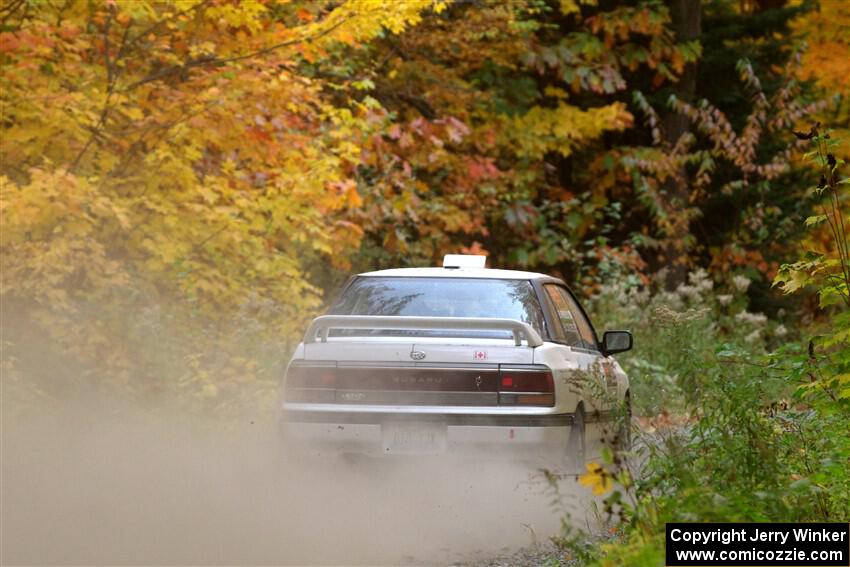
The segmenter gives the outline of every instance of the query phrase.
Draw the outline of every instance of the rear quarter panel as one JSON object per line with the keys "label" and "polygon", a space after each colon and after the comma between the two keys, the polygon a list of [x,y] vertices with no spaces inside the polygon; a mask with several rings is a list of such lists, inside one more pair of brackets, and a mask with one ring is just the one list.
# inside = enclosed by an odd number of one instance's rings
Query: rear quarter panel
{"label": "rear quarter panel", "polygon": [[553,370],[556,392],[556,405],[554,409],[559,413],[573,413],[582,401],[587,413],[597,410],[604,411],[612,409],[613,401],[622,401],[628,388],[628,378],[619,365],[612,357],[604,357],[600,354],[555,343],[547,342],[535,350],[535,363],[545,364]]}

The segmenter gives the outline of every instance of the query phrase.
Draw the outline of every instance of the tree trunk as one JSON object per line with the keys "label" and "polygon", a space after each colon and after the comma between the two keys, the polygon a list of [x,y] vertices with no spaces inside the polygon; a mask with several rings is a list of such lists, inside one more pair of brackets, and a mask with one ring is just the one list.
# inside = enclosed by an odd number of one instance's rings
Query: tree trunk
{"label": "tree trunk", "polygon": [[[672,231],[667,237],[665,253],[668,270],[667,286],[673,288],[686,281],[688,253],[686,242],[690,232],[687,209],[689,205],[689,187],[687,172],[683,169],[675,177],[668,179],[663,188],[668,200],[668,212],[671,219],[675,219]],[[700,0],[669,0],[673,30],[678,41],[684,42],[698,39],[701,33],[701,9]],[[688,132],[690,125],[687,117],[669,109],[662,117],[662,136],[665,141],[672,145],[684,134]],[[688,63],[685,68],[681,77],[672,90],[677,98],[691,102],[696,92],[697,67],[695,63]]]}

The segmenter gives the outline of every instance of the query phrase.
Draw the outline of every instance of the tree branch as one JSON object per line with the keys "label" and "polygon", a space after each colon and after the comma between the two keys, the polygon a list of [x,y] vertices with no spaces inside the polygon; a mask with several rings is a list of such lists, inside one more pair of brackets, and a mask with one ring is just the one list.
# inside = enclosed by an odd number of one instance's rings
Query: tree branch
{"label": "tree branch", "polygon": [[0,14],[2,14],[2,17],[0,17],[0,24],[5,24],[15,13],[22,6],[26,5],[26,0],[14,0],[5,6],[0,10]]}
{"label": "tree branch", "polygon": [[174,65],[161,69],[150,75],[131,84],[123,90],[127,91],[132,90],[142,85],[175,75],[183,75],[193,68],[213,65],[217,66],[253,58],[270,53],[279,49],[300,43],[309,43],[327,35],[349,20],[343,19],[327,28],[310,36],[302,37],[289,40],[246,54],[226,58],[204,57],[196,59],[190,59],[181,65]]}

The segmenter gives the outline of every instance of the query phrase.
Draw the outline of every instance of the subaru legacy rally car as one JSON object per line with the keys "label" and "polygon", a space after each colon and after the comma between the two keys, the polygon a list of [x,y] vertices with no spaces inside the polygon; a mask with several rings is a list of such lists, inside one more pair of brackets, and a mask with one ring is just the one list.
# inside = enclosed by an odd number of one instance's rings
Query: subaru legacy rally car
{"label": "subaru legacy rally car", "polygon": [[313,320],[288,365],[283,389],[282,424],[288,443],[317,452],[384,454],[463,452],[470,448],[545,459],[556,457],[583,462],[585,448],[585,423],[607,418],[629,404],[629,379],[611,355],[632,348],[632,335],[627,331],[607,331],[600,342],[588,317],[563,280],[537,273],[484,268],[486,256],[446,255],[443,267],[381,270],[353,276],[327,314]]}

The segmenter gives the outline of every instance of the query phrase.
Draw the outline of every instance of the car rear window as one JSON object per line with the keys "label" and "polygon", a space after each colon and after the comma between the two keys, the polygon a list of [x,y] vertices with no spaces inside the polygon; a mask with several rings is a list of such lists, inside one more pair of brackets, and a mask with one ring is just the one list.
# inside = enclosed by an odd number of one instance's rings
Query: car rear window
{"label": "car rear window", "polygon": [[[519,320],[528,323],[539,333],[543,334],[543,314],[533,287],[529,280],[407,277],[358,277],[345,291],[332,308],[330,313],[340,315],[404,316],[488,318],[503,318]],[[503,335],[509,337],[510,333],[463,331],[462,335],[488,336]]]}

